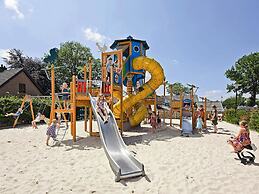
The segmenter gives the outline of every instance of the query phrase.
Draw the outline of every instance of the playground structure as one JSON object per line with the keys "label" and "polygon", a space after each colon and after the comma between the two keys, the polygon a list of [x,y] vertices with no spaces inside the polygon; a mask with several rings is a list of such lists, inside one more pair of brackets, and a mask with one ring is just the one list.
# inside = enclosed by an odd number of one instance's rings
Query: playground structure
{"label": "playground structure", "polygon": [[[66,114],[70,114],[71,130],[71,135],[73,136],[73,140],[75,143],[76,139],[76,115],[77,107],[83,107],[85,110],[84,116],[85,118],[85,131],[89,133],[90,136],[98,136],[98,132],[93,132],[92,124],[92,120],[93,116],[92,115],[92,111],[90,103],[90,99],[88,94],[92,94],[92,95],[96,96],[98,92],[98,90],[94,90],[92,87],[92,61],[90,58],[88,62],[88,68],[85,64],[83,69],[84,75],[84,79],[82,80],[76,79],[76,75],[72,75],[72,80],[70,83],[70,94],[69,107],[67,108],[63,106],[62,107],[62,102],[59,98],[59,93],[55,93],[55,69],[53,64],[51,67],[51,96],[52,100],[50,118],[50,123],[55,117],[57,113],[62,114],[65,121],[68,122],[68,120]],[[89,117],[90,121],[89,126],[89,131],[87,128],[87,109],[89,109]],[[87,75],[88,73],[88,77],[87,79]]]}
{"label": "playground structure", "polygon": [[[61,106],[57,107],[56,104],[58,103],[62,104],[55,92],[55,69],[53,64],[51,68],[51,89],[52,101],[50,118],[50,122],[54,119],[56,113],[70,114],[71,130],[71,134],[73,137],[73,141],[76,141],[76,107],[83,107],[85,110],[85,131],[89,133],[90,136],[99,136],[98,132],[93,132],[92,123],[93,117],[89,94],[94,97],[100,93],[104,94],[115,117],[121,133],[123,133],[124,127],[124,123],[129,123],[133,127],[139,125],[141,121],[145,118],[148,112],[146,107],[149,105],[154,105],[154,111],[156,111],[156,97],[155,90],[163,83],[164,77],[163,69],[158,62],[145,56],[148,48],[146,41],[138,40],[128,37],[127,39],[117,40],[112,44],[111,48],[118,50],[102,53],[102,78],[100,88],[92,88],[92,82],[98,80],[92,80],[92,62],[89,58],[88,64],[84,66],[84,79],[82,80],[77,79],[75,74],[72,76],[72,80],[70,84],[70,93],[69,108],[65,108]],[[151,75],[151,79],[145,83],[145,74],[147,70]],[[88,130],[87,123],[87,109],[89,109],[89,128]],[[110,59],[112,62],[109,67],[109,73],[107,70],[107,64]],[[122,90],[126,86],[126,91]]]}
{"label": "playground structure", "polygon": [[[169,111],[170,125],[171,127],[172,125],[172,121],[173,113],[179,113],[180,117],[180,129],[182,129],[182,133],[186,134],[190,134],[195,129],[196,119],[197,119],[195,113],[196,109],[195,108],[195,102],[196,104],[194,97],[194,90],[195,86],[193,85],[187,84],[190,88],[190,93],[186,95],[182,92],[179,97],[179,99],[173,99],[173,93],[172,84],[169,85],[170,91],[170,101],[166,104],[163,105],[162,108]],[[205,97],[201,99],[203,99],[203,107],[204,107],[202,116],[202,120],[205,121],[207,120],[207,113],[206,115],[207,107],[207,98]],[[207,128],[206,122],[203,122],[203,128]],[[164,93],[164,100],[165,98],[165,91]],[[165,81],[164,83],[164,89],[165,87]],[[185,97],[188,96],[190,97]]]}
{"label": "playground structure", "polygon": [[[144,165],[137,161],[129,152],[126,148],[121,136],[126,122],[132,127],[139,125],[141,121],[148,115],[147,105],[154,105],[154,111],[156,111],[156,97],[155,90],[164,82],[164,73],[162,68],[158,62],[153,59],[146,57],[146,50],[149,49],[146,41],[137,40],[129,36],[127,39],[117,40],[111,45],[111,49],[118,49],[114,51],[102,53],[102,78],[100,88],[92,88],[92,82],[98,80],[92,80],[92,61],[88,60],[88,65],[84,66],[84,80],[78,80],[74,74],[70,83],[70,98],[68,107],[62,107],[62,103],[59,99],[58,94],[55,93],[55,69],[53,64],[51,68],[51,95],[52,99],[50,119],[50,123],[55,117],[57,113],[70,114],[71,134],[73,137],[73,141],[76,141],[76,115],[77,107],[83,107],[85,110],[85,130],[91,136],[95,136],[100,135],[106,155],[109,160],[112,169],[116,175],[116,181],[126,178],[145,175],[144,169]],[[107,124],[104,124],[103,121],[96,112],[96,102],[95,97],[100,93],[104,94],[109,105],[107,108],[110,118]],[[92,127],[93,111],[99,128],[99,132],[93,132]],[[147,70],[151,75],[151,79],[145,83],[145,74]],[[87,108],[89,108],[89,130],[87,130]],[[59,108],[55,104],[60,104]],[[126,86],[126,91],[123,90]]]}

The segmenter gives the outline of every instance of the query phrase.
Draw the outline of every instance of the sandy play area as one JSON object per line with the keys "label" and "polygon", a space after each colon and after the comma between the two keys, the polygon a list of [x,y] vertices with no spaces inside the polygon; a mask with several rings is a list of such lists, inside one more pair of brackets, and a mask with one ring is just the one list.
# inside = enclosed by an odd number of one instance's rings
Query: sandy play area
{"label": "sandy play area", "polygon": [[[195,137],[181,137],[179,131],[175,128],[167,127],[162,127],[158,133],[152,134],[147,132],[148,125],[140,132],[124,132],[124,139],[130,151],[144,164],[147,177],[143,177],[122,181],[117,184],[114,180],[114,175],[110,167],[99,138],[95,137],[87,137],[83,130],[83,122],[78,122],[78,134],[81,138],[75,143],[71,142],[70,130],[61,145],[57,147],[47,147],[45,144],[45,131],[46,125],[41,125],[36,131],[29,126],[12,129],[8,129],[0,130],[0,194],[13,193],[95,193],[101,194],[106,193],[135,193],[139,194],[150,193],[154,194],[157,193],[163,194],[174,193],[202,193],[211,194],[228,193],[259,194],[259,151],[255,151],[256,159],[254,164],[245,166],[238,161],[236,154],[231,153],[232,149],[226,142],[231,133],[235,134],[239,127],[223,122],[219,124],[221,134],[208,133],[194,136]],[[252,142],[259,146],[259,136],[256,132],[251,132]],[[177,128],[177,120],[174,120],[175,126]]]}

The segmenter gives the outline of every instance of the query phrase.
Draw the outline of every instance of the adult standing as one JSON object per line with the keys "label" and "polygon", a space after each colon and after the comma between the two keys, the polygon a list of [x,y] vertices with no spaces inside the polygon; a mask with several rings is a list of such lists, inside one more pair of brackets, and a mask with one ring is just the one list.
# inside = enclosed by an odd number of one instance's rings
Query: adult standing
{"label": "adult standing", "polygon": [[212,113],[212,119],[211,117],[212,124],[214,128],[214,132],[217,133],[218,131],[217,125],[218,123],[218,113],[216,105],[213,105],[212,108],[213,108]]}

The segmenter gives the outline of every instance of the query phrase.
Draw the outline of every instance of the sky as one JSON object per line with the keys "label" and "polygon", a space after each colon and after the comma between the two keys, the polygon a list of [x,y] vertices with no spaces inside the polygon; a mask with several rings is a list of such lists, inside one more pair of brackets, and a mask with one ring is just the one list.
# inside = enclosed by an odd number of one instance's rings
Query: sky
{"label": "sky", "polygon": [[[5,57],[8,49],[14,48],[21,49],[26,55],[39,58],[51,48],[58,47],[60,43],[67,41],[78,41],[84,45],[90,47],[94,56],[100,58],[100,53],[96,47],[96,42],[110,46],[115,39],[122,39],[130,35],[137,39],[146,40],[150,47],[146,55],[155,59],[163,66],[166,78],[170,83],[179,82],[185,84],[190,83],[199,86],[197,94],[201,96],[206,96],[212,100],[219,100],[235,94],[227,94],[226,85],[231,82],[224,75],[225,71],[233,65],[241,56],[259,51],[259,0],[159,0],[155,1],[149,0],[66,0],[46,0],[42,1],[34,0],[0,0],[0,57]],[[160,87],[158,93],[163,92]]]}

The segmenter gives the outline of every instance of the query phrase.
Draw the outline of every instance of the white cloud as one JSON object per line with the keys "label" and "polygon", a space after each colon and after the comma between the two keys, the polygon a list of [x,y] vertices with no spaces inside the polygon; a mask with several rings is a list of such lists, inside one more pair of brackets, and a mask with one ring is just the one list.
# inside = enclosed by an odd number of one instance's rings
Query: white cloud
{"label": "white cloud", "polygon": [[91,28],[85,28],[84,31],[84,35],[87,40],[95,42],[102,43],[109,38],[107,38],[107,37],[101,34],[96,31],[95,31]]}
{"label": "white cloud", "polygon": [[173,59],[172,62],[174,65],[179,64],[179,61],[175,59]]}
{"label": "white cloud", "polygon": [[206,97],[210,100],[219,100],[223,99],[221,100],[228,98],[230,95],[231,97],[231,94],[226,92],[227,91],[219,90],[210,90],[206,91],[202,91],[198,92],[199,94],[197,95]]}
{"label": "white cloud", "polygon": [[0,61],[2,57],[3,58],[8,58],[9,56],[9,52],[8,54],[9,50],[10,49],[0,49]]}
{"label": "white cloud", "polygon": [[17,0],[4,0],[4,4],[7,9],[14,11],[19,19],[23,19],[24,18],[24,14],[20,11],[19,6],[19,1]]}

